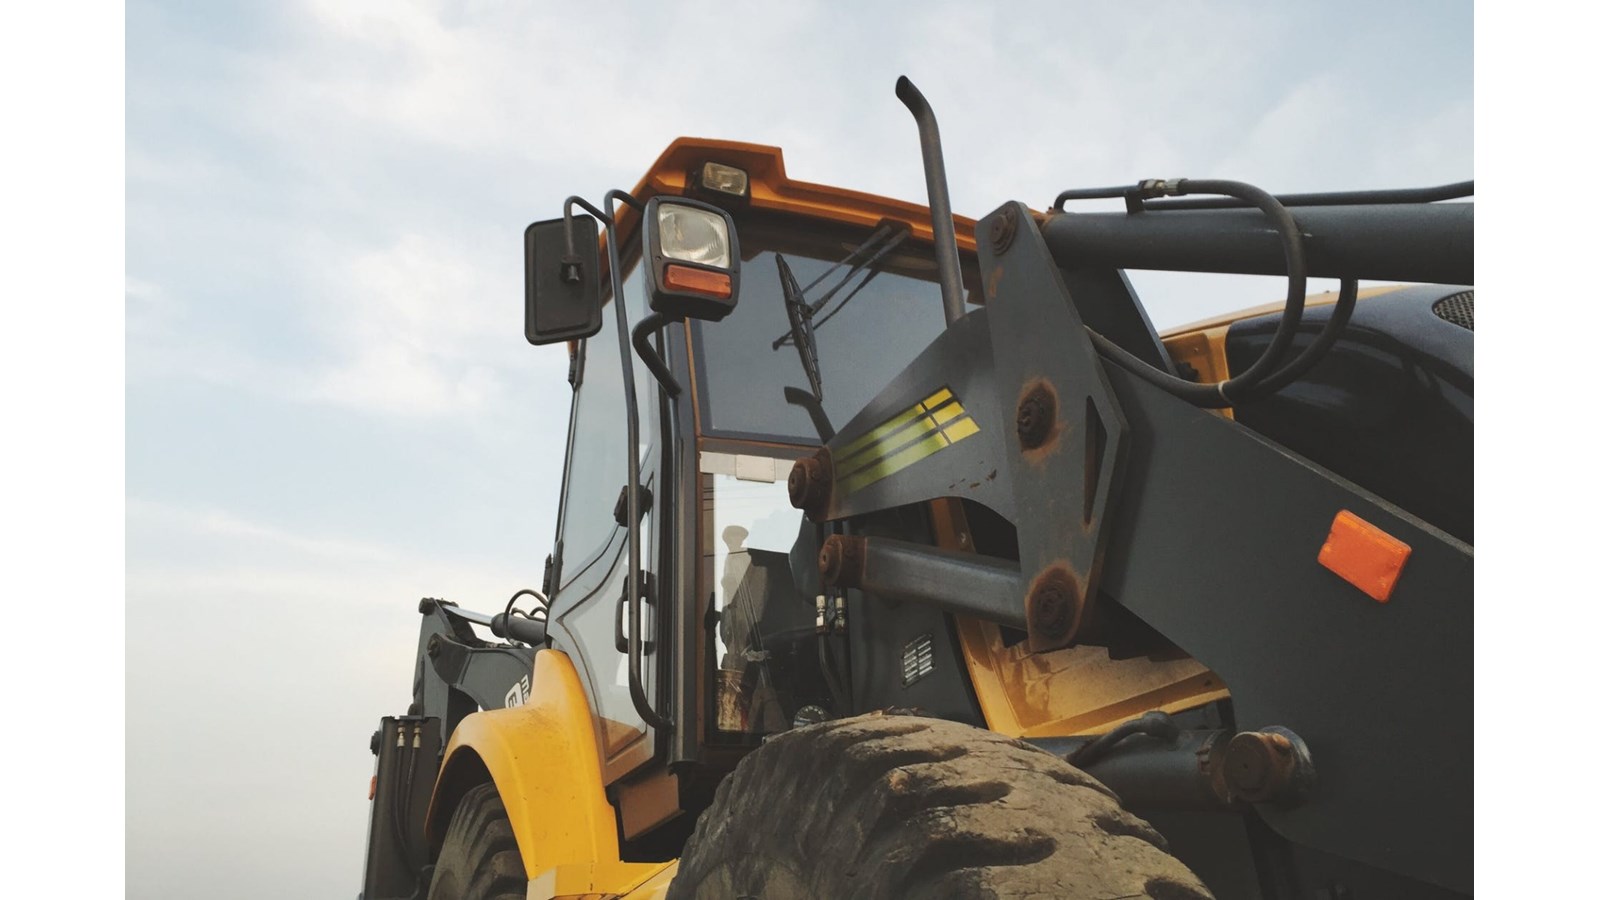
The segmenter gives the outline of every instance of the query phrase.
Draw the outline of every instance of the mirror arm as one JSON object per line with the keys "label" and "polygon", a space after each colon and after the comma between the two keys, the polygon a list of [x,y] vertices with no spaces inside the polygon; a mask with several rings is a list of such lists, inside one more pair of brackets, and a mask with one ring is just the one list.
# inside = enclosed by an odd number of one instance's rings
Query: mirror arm
{"label": "mirror arm", "polygon": [[[639,421],[636,388],[629,344],[629,330],[625,305],[619,249],[615,227],[615,199],[620,200],[642,210],[642,204],[626,192],[612,189],[604,197],[607,246],[622,371],[623,390],[626,410],[628,463],[626,505],[628,523],[639,523]],[[628,685],[631,699],[636,711],[646,723],[660,730],[671,730],[672,722],[655,711],[644,691],[642,676],[642,615],[640,599],[640,555],[639,528],[631,527],[626,530],[627,554],[627,594],[629,629],[627,637]]]}
{"label": "mirror arm", "polygon": [[582,276],[581,265],[578,260],[574,236],[572,208],[576,203],[604,224],[609,231],[613,224],[612,218],[578,195],[572,195],[565,199],[563,206],[563,213],[566,247],[566,254],[561,261],[561,279],[570,284],[581,283]]}
{"label": "mirror arm", "polygon": [[671,398],[677,398],[681,393],[681,386],[669,370],[665,362],[649,342],[649,338],[670,324],[681,319],[669,318],[659,313],[652,313],[640,321],[633,329],[633,345],[636,352]]}

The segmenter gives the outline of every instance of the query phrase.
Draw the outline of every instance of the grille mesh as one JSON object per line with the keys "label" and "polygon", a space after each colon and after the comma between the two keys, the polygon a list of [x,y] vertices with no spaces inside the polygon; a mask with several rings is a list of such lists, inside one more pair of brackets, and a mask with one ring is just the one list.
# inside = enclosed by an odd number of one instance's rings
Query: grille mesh
{"label": "grille mesh", "polygon": [[1464,291],[1441,299],[1434,304],[1432,308],[1435,314],[1447,321],[1471,331],[1474,330],[1474,291]]}

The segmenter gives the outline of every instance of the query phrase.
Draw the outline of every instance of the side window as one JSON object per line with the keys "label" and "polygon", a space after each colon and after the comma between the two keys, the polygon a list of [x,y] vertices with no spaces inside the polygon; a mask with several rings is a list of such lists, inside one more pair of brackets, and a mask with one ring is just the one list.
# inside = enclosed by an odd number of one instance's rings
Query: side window
{"label": "side window", "polygon": [[[614,310],[607,303],[601,330],[586,341],[583,373],[574,400],[570,454],[567,464],[560,530],[562,551],[561,588],[572,581],[602,554],[617,529],[613,509],[626,483],[627,453],[627,427]],[[657,414],[652,381],[647,369],[635,358],[635,386],[639,396],[641,463],[644,467],[657,429]],[[624,293],[630,328],[646,313],[641,270],[637,265],[624,281]]]}

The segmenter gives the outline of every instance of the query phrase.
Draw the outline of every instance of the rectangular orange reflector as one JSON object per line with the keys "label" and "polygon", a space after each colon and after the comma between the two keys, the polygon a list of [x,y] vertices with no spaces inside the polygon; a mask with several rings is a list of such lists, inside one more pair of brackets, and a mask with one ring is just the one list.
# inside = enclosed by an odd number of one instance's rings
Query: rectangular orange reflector
{"label": "rectangular orange reflector", "polygon": [[671,264],[667,264],[663,271],[664,286],[672,290],[689,291],[721,299],[731,298],[731,276],[724,272],[717,272]]}
{"label": "rectangular orange reflector", "polygon": [[1386,603],[1411,552],[1411,547],[1347,510],[1341,510],[1336,514],[1327,538],[1318,556],[1319,563],[1381,603]]}
{"label": "rectangular orange reflector", "polygon": [[369,801],[374,800],[376,789],[376,774],[371,779],[369,786],[369,795],[368,797]]}

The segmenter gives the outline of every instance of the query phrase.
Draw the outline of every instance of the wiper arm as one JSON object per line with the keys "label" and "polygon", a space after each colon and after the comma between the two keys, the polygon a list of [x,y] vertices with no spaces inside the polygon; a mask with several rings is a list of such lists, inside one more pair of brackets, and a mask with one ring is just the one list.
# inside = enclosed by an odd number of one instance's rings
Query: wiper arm
{"label": "wiper arm", "polygon": [[[877,264],[909,237],[909,230],[897,230],[891,225],[885,225],[859,246],[849,255],[825,271],[800,291],[801,303],[805,302],[804,295],[830,276],[835,271],[866,253],[876,248],[869,257],[854,264],[837,284],[828,290],[815,302],[806,304],[812,315],[821,312],[838,292],[848,285],[855,276],[864,269],[869,270],[868,275],[829,314],[813,324],[819,326],[834,315],[878,274]],[[781,335],[771,343],[774,350],[788,342],[794,335],[793,326],[790,331]]]}
{"label": "wiper arm", "polygon": [[[812,323],[813,308],[806,303],[803,293],[787,261],[782,254],[774,254],[785,305],[791,327],[789,334],[793,336],[795,345],[814,397],[820,402],[823,398],[820,373]],[[774,343],[774,351],[781,341]]]}

